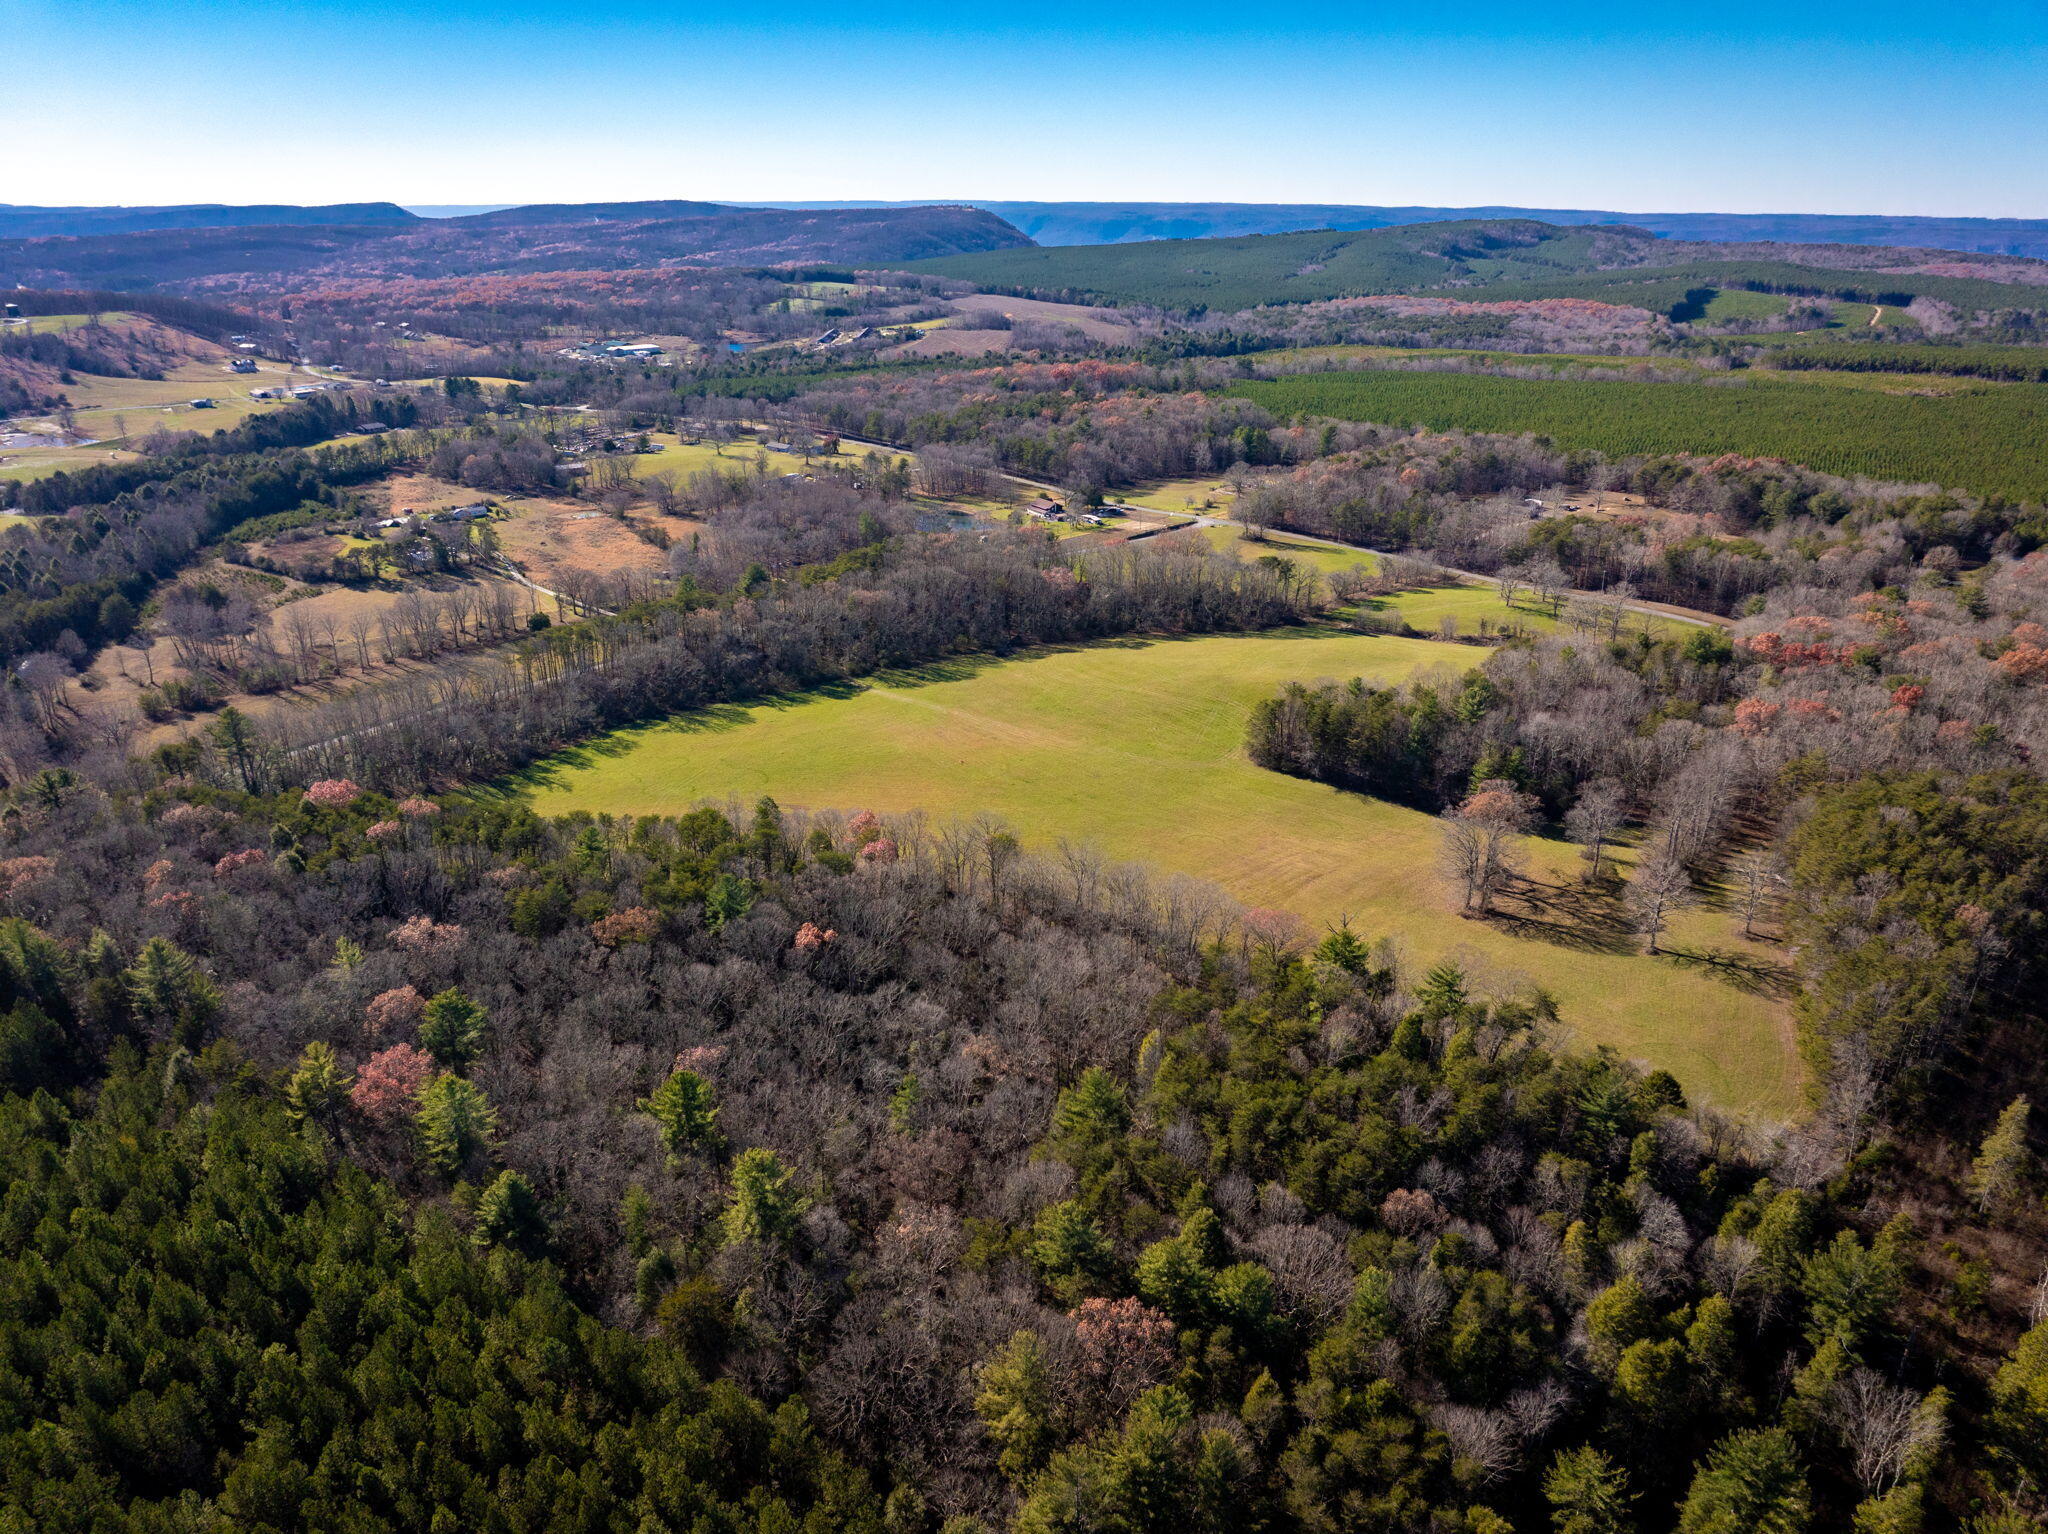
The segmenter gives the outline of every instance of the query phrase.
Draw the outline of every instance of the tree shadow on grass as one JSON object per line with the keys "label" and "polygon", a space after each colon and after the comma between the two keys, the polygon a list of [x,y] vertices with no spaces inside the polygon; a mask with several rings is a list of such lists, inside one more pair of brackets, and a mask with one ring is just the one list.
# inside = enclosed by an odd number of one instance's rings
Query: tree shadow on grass
{"label": "tree shadow on grass", "polygon": [[1682,967],[1706,972],[1748,993],[1780,1000],[1788,999],[1794,989],[1796,977],[1786,965],[1737,951],[1714,947],[1681,947],[1668,944],[1660,946],[1660,953]]}
{"label": "tree shadow on grass", "polygon": [[1614,902],[1595,889],[1572,883],[1550,884],[1524,879],[1507,895],[1520,909],[1496,909],[1484,919],[1509,935],[1584,952],[1620,955],[1635,951],[1636,936],[1623,919]]}

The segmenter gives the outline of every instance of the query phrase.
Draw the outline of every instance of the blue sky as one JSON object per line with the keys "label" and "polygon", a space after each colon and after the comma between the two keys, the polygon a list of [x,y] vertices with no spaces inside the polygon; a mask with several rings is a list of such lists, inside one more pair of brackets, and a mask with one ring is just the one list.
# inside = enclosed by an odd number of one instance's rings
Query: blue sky
{"label": "blue sky", "polygon": [[0,0],[0,141],[8,144],[0,201],[48,203],[227,201],[475,203],[656,197],[1291,201],[2048,216],[2048,3],[1984,0],[1967,6],[1816,0],[1606,3],[1554,0],[1323,4],[951,3],[912,0],[804,19],[824,7],[544,0],[182,0]]}

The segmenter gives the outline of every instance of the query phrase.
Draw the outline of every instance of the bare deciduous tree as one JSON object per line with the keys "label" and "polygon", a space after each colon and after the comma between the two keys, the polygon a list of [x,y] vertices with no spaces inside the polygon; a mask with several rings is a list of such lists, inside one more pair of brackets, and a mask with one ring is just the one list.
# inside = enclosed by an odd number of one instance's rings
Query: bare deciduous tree
{"label": "bare deciduous tree", "polygon": [[1585,876],[1588,881],[1597,881],[1601,872],[1603,850],[1625,821],[1627,796],[1621,785],[1611,779],[1601,779],[1587,785],[1564,819],[1567,835],[1582,847],[1589,865]]}
{"label": "bare deciduous tree", "polygon": [[1824,1416],[1849,1451],[1855,1475],[1866,1491],[1878,1495],[1896,1484],[1914,1458],[1935,1448],[1946,1434],[1939,1397],[1924,1397],[1908,1388],[1888,1382],[1874,1370],[1860,1365],[1831,1389],[1824,1407]]}
{"label": "bare deciduous tree", "polygon": [[1696,897],[1690,876],[1682,863],[1661,845],[1639,865],[1629,883],[1625,899],[1635,930],[1647,939],[1647,953],[1658,954],[1660,937],[1668,929],[1672,913],[1693,903]]}

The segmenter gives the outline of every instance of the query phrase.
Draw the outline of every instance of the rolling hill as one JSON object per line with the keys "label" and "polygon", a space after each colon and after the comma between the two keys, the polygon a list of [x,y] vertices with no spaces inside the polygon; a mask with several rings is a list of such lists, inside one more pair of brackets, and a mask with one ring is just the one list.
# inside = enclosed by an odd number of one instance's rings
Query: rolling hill
{"label": "rolling hill", "polygon": [[1626,224],[1666,238],[1691,241],[1757,241],[1923,247],[2026,257],[2048,257],[2048,219],[1951,218],[1874,215],[1651,213],[1496,206],[1459,208],[1352,205],[995,202],[975,200],[1043,245],[1101,244],[1164,239],[1211,238],[1323,229],[1354,230],[1473,219],[1530,219],[1557,225]]}
{"label": "rolling hill", "polygon": [[[1040,245],[1055,246],[1234,237],[1315,229],[1360,230],[1449,221],[1528,219],[1559,225],[1626,224],[1672,240],[1900,246],[1994,255],[2048,258],[2048,219],[1782,213],[1750,214],[1703,212],[1642,213],[1581,209],[1550,209],[1501,205],[1455,207],[1209,202],[1052,202],[946,198],[988,210],[1007,220]],[[788,208],[838,208],[910,206],[910,202],[811,201],[763,204]],[[450,213],[480,209],[414,209]]]}
{"label": "rolling hill", "polygon": [[617,269],[671,264],[756,265],[815,260],[884,264],[1023,245],[1026,237],[990,213],[962,206],[797,211],[666,202],[525,207],[462,219],[332,224],[284,223],[0,239],[0,284],[138,290],[236,278],[239,286],[292,276],[419,277],[582,269]]}
{"label": "rolling hill", "polygon": [[1562,226],[1524,219],[1464,220],[1357,231],[1323,230],[1232,238],[1010,249],[921,262],[912,269],[1044,296],[1223,310],[1381,293],[1455,289],[1463,296],[1498,298],[1591,298],[1668,310],[1691,289],[1748,285],[1894,303],[1922,294],[1966,307],[2048,307],[2048,288],[1958,273],[2048,275],[2048,264],[1909,248],[1677,242],[1628,226]]}

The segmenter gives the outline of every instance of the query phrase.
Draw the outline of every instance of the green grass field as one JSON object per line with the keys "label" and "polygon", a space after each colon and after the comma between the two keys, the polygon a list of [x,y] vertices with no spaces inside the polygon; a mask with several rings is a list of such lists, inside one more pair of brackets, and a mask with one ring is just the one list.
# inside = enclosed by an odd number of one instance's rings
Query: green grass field
{"label": "green grass field", "polygon": [[1480,374],[1363,371],[1298,376],[1233,385],[1227,392],[1250,398],[1280,416],[1308,415],[1452,429],[1545,434],[1563,445],[1613,454],[1733,453],[1784,458],[1830,472],[1936,485],[2017,500],[2048,499],[2048,385],[1993,384],[1936,398],[1766,378],[1741,385],[1671,382],[1519,379]]}
{"label": "green grass field", "polygon": [[758,442],[741,441],[724,444],[722,451],[718,445],[706,442],[685,442],[669,433],[650,433],[652,440],[663,445],[662,452],[636,456],[631,465],[634,478],[664,477],[685,483],[692,475],[711,469],[722,473],[753,472],[759,459],[765,456],[771,476],[804,471],[806,464],[800,456],[766,451]]}
{"label": "green grass field", "polygon": [[1327,575],[1350,570],[1361,565],[1370,570],[1377,568],[1377,559],[1370,551],[1341,549],[1310,543],[1283,533],[1273,533],[1260,540],[1248,540],[1236,527],[1208,527],[1200,531],[1213,548],[1247,562],[1269,555],[1288,559],[1299,567]]}
{"label": "green grass field", "polygon": [[[1348,917],[1358,932],[1396,937],[1417,964],[1455,955],[1492,982],[1526,979],[1552,990],[1580,1037],[1672,1069],[1691,1089],[1731,1108],[1783,1116],[1797,1108],[1801,1076],[1779,1007],[1719,977],[1714,962],[1645,957],[1600,926],[1464,922],[1431,875],[1439,833],[1429,815],[1255,768],[1240,748],[1250,707],[1286,680],[1366,676],[1382,681],[1471,667],[1484,653],[1470,647],[1306,629],[1261,635],[1112,643],[996,661],[968,659],[840,692],[715,709],[622,733],[538,767],[517,785],[541,812],[668,813],[707,798],[774,796],[785,805],[953,816],[991,810],[1039,849],[1064,839],[1096,845],[1106,856],[1212,880],[1246,903],[1291,909],[1319,925]],[[1723,912],[1688,912],[1673,945],[1716,955],[1721,965],[1760,961]],[[1561,881],[1577,865],[1574,848],[1532,841],[1530,865]],[[1442,594],[1469,605],[1487,592]]]}
{"label": "green grass field", "polygon": [[1706,305],[1702,321],[1709,324],[1738,320],[1758,320],[1784,316],[1791,301],[1785,296],[1754,292],[1741,289],[1719,289]]}
{"label": "green grass field", "polygon": [[[7,329],[14,331],[24,330],[32,334],[62,333],[86,327],[94,317],[80,313],[75,314],[30,316],[15,324],[8,325]],[[124,311],[110,311],[96,317],[102,324],[111,325],[141,322],[141,316]]]}

